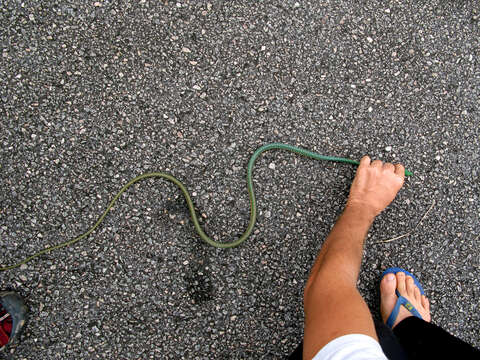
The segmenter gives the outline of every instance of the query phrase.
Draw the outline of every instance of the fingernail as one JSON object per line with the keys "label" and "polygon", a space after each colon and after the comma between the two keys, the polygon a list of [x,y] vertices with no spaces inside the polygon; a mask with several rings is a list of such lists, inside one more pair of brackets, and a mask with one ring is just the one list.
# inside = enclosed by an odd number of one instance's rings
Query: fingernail
{"label": "fingernail", "polygon": [[386,280],[389,281],[389,282],[394,280],[395,278],[394,274],[390,273],[386,275]]}

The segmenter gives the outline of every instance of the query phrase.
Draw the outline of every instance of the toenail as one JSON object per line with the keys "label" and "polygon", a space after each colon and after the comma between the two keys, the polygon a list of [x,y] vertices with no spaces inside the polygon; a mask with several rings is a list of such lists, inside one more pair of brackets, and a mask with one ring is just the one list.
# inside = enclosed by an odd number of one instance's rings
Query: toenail
{"label": "toenail", "polygon": [[394,280],[395,277],[394,274],[390,273],[386,275],[386,280],[390,282]]}

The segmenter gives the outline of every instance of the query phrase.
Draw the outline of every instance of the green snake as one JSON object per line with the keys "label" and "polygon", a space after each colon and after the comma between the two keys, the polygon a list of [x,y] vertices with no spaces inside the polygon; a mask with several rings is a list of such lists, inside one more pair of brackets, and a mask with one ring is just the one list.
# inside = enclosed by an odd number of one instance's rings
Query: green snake
{"label": "green snake", "polygon": [[[266,151],[276,149],[286,150],[304,156],[317,160],[329,161],[359,165],[358,161],[340,157],[326,156],[304,149],[295,146],[279,143],[271,143],[259,147],[250,158],[247,168],[247,187],[249,195],[250,205],[250,218],[247,228],[239,238],[231,242],[227,243],[217,242],[206,235],[200,224],[192,201],[188,191],[181,181],[168,173],[158,172],[144,173],[132,179],[122,187],[110,202],[105,210],[95,223],[89,230],[75,238],[44,249],[34,254],[15,264],[8,266],[0,267],[0,271],[5,271],[17,268],[26,263],[46,253],[68,246],[72,245],[87,237],[98,228],[114,205],[123,193],[134,184],[144,179],[151,178],[163,178],[177,185],[184,195],[194,227],[200,238],[210,245],[217,248],[232,248],[237,246],[244,242],[251,234],[255,226],[257,214],[256,205],[256,200],[252,178],[253,169],[255,162],[259,155]],[[413,174],[406,170],[404,175],[409,176]]]}

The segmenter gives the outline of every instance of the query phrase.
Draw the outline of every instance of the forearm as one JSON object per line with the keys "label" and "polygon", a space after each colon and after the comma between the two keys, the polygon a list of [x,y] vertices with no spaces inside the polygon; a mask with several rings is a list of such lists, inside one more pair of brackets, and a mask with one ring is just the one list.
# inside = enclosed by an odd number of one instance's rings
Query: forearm
{"label": "forearm", "polygon": [[361,209],[347,206],[332,229],[325,242],[315,262],[306,285],[305,292],[313,285],[321,273],[335,274],[343,280],[350,282],[355,286],[357,281],[362,257],[364,240],[371,225],[374,219],[373,215],[366,212]]}

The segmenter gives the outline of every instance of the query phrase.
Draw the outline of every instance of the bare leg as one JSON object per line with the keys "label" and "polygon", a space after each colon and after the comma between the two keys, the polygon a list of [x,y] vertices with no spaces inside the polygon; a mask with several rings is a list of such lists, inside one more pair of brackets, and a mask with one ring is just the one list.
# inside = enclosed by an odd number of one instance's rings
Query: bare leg
{"label": "bare leg", "polygon": [[404,168],[400,165],[384,164],[378,160],[370,163],[370,158],[364,157],[361,162],[351,188],[349,199],[345,209],[327,238],[315,262],[305,288],[304,297],[305,321],[304,346],[304,359],[310,359],[325,345],[332,340],[345,334],[365,334],[377,340],[374,324],[369,309],[356,288],[363,251],[364,239],[375,217],[392,201],[403,184],[404,176]]}

